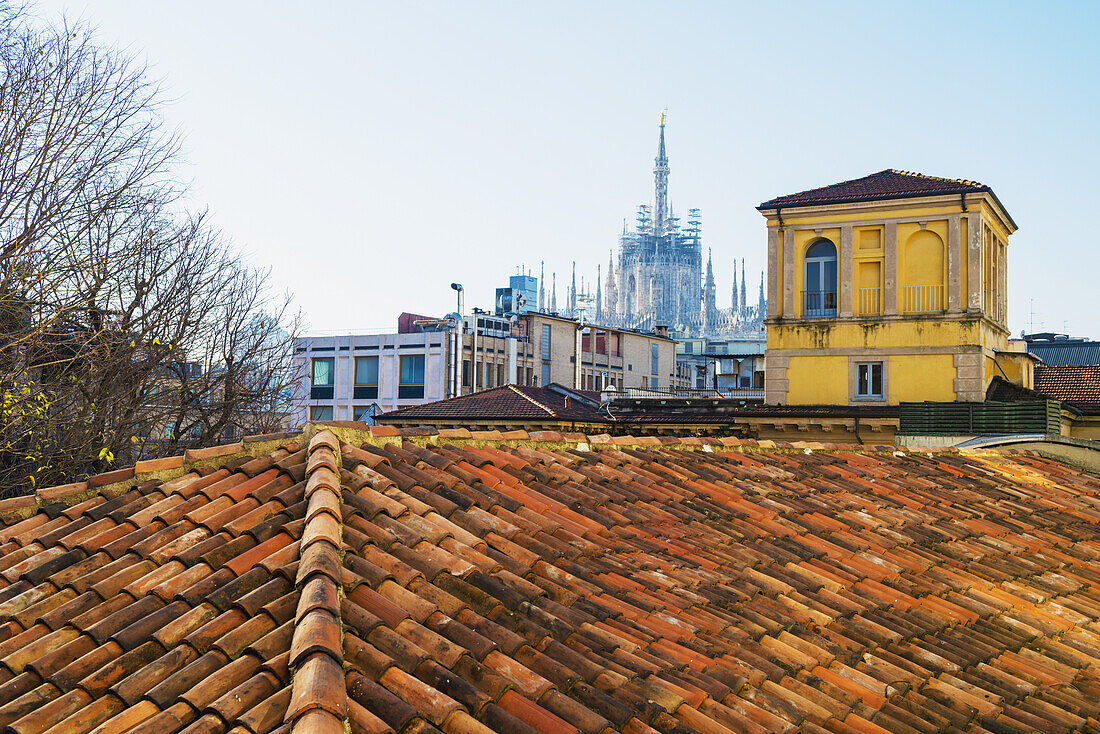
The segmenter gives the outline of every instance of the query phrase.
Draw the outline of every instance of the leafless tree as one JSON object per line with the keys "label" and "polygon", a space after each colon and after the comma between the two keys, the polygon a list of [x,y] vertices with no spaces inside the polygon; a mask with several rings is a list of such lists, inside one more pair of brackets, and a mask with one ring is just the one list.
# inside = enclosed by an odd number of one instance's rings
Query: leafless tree
{"label": "leafless tree", "polygon": [[267,273],[248,266],[202,213],[189,213],[182,204],[185,187],[178,182],[179,140],[162,122],[157,84],[128,57],[98,44],[87,26],[43,27],[18,10],[0,3],[0,399],[0,490],[7,494],[74,479],[131,460],[224,440],[241,433],[275,430],[286,416],[291,380],[291,344],[298,325],[287,297],[276,297],[266,288]]}

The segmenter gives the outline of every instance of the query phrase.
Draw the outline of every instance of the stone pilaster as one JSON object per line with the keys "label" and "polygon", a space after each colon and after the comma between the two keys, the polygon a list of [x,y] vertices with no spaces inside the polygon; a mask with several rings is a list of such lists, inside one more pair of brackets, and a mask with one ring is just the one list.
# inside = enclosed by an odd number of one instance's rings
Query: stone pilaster
{"label": "stone pilaster", "polygon": [[966,309],[972,311],[979,311],[982,306],[981,302],[982,286],[981,235],[981,215],[977,212],[971,212],[966,215],[967,221],[967,241],[966,246],[967,268],[967,296]]}
{"label": "stone pilaster", "polygon": [[963,292],[961,280],[961,269],[960,260],[962,256],[962,248],[960,236],[960,216],[951,216],[948,221],[947,262],[947,309],[948,313],[956,314],[960,312],[963,299]]}
{"label": "stone pilaster", "polygon": [[767,317],[772,318],[779,315],[780,300],[779,293],[780,269],[779,242],[779,231],[777,227],[768,227],[767,252],[768,262],[767,285]]}
{"label": "stone pilaster", "polygon": [[953,361],[956,371],[956,376],[953,383],[956,400],[962,402],[982,402],[985,398],[984,355],[979,349],[975,351],[958,353],[953,355]]}
{"label": "stone pilaster", "polygon": [[774,356],[766,353],[765,360],[765,403],[771,405],[779,405],[786,404],[789,385],[787,375],[789,357],[783,356]]}
{"label": "stone pilaster", "polygon": [[783,250],[782,254],[783,264],[782,286],[783,296],[783,303],[782,316],[789,318],[796,314],[795,305],[795,264],[794,241],[794,230],[788,227],[783,232]]}
{"label": "stone pilaster", "polygon": [[851,317],[853,313],[853,291],[854,275],[853,244],[853,229],[851,225],[841,226],[840,248],[837,270],[839,307],[839,317]]}
{"label": "stone pilaster", "polygon": [[883,282],[883,301],[884,307],[883,311],[885,315],[897,315],[897,275],[898,271],[897,254],[897,222],[886,222],[885,227],[885,248]]}

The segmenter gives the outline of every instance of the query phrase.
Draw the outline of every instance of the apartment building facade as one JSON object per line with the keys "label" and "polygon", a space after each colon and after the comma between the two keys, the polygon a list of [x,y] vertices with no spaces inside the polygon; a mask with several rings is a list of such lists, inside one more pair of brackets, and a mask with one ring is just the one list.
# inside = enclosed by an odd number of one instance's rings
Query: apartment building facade
{"label": "apartment building facade", "polygon": [[526,313],[512,320],[477,312],[466,319],[457,390],[452,384],[451,327],[440,321],[419,324],[418,331],[405,333],[302,337],[296,342],[295,357],[296,380],[295,411],[299,424],[309,420],[371,421],[376,414],[509,384],[543,386],[555,383],[578,389],[597,390],[636,387],[659,389],[671,387],[676,379],[675,341],[666,336],[582,324],[566,318],[539,313]]}
{"label": "apartment building facade", "polygon": [[1007,319],[1007,240],[1017,227],[989,186],[970,181],[940,178],[891,169],[857,179],[773,199],[757,207],[767,221],[769,276],[765,389],[768,404],[889,405],[916,401],[981,401],[994,374],[1030,388],[1031,362],[1009,349]]}

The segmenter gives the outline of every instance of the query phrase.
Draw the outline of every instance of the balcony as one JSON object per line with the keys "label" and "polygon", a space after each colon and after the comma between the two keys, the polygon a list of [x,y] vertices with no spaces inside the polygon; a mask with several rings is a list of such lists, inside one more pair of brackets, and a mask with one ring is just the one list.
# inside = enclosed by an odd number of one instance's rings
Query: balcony
{"label": "balcony", "polygon": [[859,305],[858,315],[878,315],[883,313],[883,309],[882,288],[877,287],[871,288],[863,288],[859,289]]}
{"label": "balcony", "polygon": [[803,301],[803,317],[812,318],[835,317],[837,313],[837,295],[835,291],[815,291],[802,291]]}
{"label": "balcony", "polygon": [[944,311],[944,287],[941,283],[936,285],[916,285],[904,287],[903,313],[910,314],[919,314],[940,313]]}

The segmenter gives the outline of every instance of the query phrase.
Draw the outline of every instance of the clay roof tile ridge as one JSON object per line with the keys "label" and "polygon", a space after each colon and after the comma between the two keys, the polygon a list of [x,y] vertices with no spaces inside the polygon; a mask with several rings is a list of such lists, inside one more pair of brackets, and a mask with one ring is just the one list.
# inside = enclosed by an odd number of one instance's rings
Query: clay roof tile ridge
{"label": "clay roof tile ridge", "polygon": [[553,417],[557,417],[557,414],[552,409],[536,400],[519,389],[515,385],[509,384],[508,387],[518,395],[524,398]]}
{"label": "clay roof tile ridge", "polygon": [[[305,501],[317,510],[306,518],[296,585],[301,592],[294,620],[289,661],[293,671],[290,700],[284,719],[294,733],[342,729],[348,710],[348,697],[344,674],[340,607],[338,603],[341,564],[340,553],[343,520],[340,499],[340,482],[332,467],[339,469],[342,455],[340,440],[326,428],[312,437],[308,450],[308,466],[313,469],[305,489]],[[323,498],[332,494],[331,501]]]}

